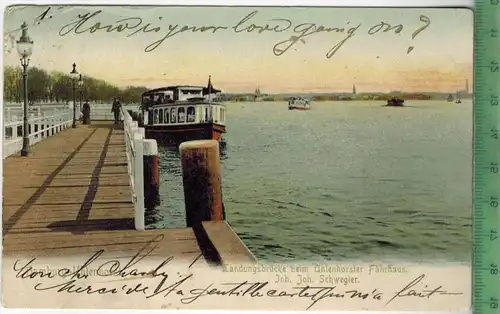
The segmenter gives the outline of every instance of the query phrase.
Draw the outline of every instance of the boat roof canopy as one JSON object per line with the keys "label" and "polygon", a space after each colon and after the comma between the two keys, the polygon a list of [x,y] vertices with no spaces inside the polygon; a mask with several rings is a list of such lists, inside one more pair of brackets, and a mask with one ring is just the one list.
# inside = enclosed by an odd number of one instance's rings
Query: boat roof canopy
{"label": "boat roof canopy", "polygon": [[208,87],[189,85],[175,85],[177,86],[172,86],[162,87],[154,89],[149,90],[143,93],[142,96],[146,96],[151,94],[160,93],[158,92],[173,91],[178,89],[201,90],[203,95],[207,95],[211,93],[220,93],[221,91],[214,88],[210,88],[212,89],[210,91]]}

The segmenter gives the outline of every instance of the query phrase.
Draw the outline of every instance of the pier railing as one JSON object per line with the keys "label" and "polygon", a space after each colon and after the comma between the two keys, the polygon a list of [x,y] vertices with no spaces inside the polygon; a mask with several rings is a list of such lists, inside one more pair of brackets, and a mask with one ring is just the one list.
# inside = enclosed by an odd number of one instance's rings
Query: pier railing
{"label": "pier railing", "polygon": [[[73,114],[71,109],[67,106],[54,106],[43,108],[39,106],[33,106],[29,108],[28,119],[29,142],[30,146],[39,142],[46,138],[56,134],[71,126],[73,119]],[[4,140],[3,145],[3,158],[13,155],[21,151],[23,142],[23,131],[24,125],[23,116],[24,118],[23,108],[19,106],[10,106],[4,108],[3,131],[3,136]]]}
{"label": "pier railing", "polygon": [[[111,111],[112,105],[104,103],[90,103],[90,119],[94,121],[114,121],[114,115]],[[29,105],[29,112],[41,112],[50,111],[54,109],[58,109],[65,108],[73,112],[73,107],[72,103],[42,103],[44,104]],[[22,118],[23,114],[23,107],[20,103],[3,103],[4,111],[4,121],[10,115],[15,115]],[[139,106],[136,104],[129,103],[121,105],[129,110],[138,111]],[[77,101],[76,108],[76,119],[79,120],[83,114],[82,113],[82,107]],[[121,114],[119,119],[123,120],[123,115]]]}
{"label": "pier railing", "polygon": [[[101,104],[91,104],[90,117],[91,121],[113,121],[114,119],[114,115],[112,111],[111,113],[111,105]],[[124,119],[123,114],[121,114],[119,119]]]}
{"label": "pier railing", "polygon": [[145,230],[145,210],[153,208],[159,203],[159,193],[158,189],[159,183],[158,150],[156,141],[152,139],[145,139],[145,129],[138,127],[138,123],[133,120],[126,108],[122,107],[121,112],[123,118],[127,160],[129,179],[134,206],[134,213],[135,229],[140,230]]}

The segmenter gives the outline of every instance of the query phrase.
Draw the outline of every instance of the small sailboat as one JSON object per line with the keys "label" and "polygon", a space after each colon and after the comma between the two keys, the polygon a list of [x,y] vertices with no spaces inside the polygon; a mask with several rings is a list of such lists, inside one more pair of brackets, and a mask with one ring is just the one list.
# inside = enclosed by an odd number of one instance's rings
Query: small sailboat
{"label": "small sailboat", "polygon": [[447,102],[453,102],[454,100],[454,98],[451,93],[450,93],[446,99]]}
{"label": "small sailboat", "polygon": [[457,99],[456,99],[455,103],[458,103],[456,104],[462,103],[460,97],[460,93],[461,92],[457,91],[457,96],[456,94]]}

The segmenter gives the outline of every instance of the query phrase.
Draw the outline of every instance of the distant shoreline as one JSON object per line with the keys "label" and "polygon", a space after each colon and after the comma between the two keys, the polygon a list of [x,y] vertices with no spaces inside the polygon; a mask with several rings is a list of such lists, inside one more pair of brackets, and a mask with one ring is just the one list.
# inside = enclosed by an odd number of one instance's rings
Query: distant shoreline
{"label": "distant shoreline", "polygon": [[[400,93],[378,94],[359,94],[355,95],[343,94],[319,95],[302,95],[303,98],[316,102],[327,101],[386,101],[394,97],[397,97],[406,101],[425,100],[433,100],[446,102],[446,98],[449,94],[435,94],[433,95],[421,93]],[[236,102],[264,102],[287,101],[294,96],[287,94],[285,95],[281,94],[271,95],[273,94],[264,95],[242,94],[223,94],[219,97],[221,101]],[[472,99],[472,94],[468,94],[461,97],[462,100]]]}
{"label": "distant shoreline", "polygon": [[[308,99],[314,102],[385,102],[391,98],[383,99],[316,99],[312,97]],[[240,99],[223,99],[222,101],[226,102],[237,103],[242,102],[246,103],[273,102],[287,102],[289,99],[278,99],[274,98],[274,99],[263,98],[258,100]],[[411,99],[400,97],[406,101],[434,101],[446,103],[456,103],[454,102],[448,102],[444,99],[431,98],[429,99]],[[467,101],[472,100],[472,98],[462,98],[461,101]]]}

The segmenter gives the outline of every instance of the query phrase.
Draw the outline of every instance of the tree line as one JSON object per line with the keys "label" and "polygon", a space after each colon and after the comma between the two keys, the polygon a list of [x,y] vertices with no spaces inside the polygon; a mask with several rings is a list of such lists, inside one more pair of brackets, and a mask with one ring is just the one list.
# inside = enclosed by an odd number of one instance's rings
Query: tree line
{"label": "tree line", "polygon": [[[28,101],[33,103],[42,102],[67,102],[73,100],[73,81],[69,74],[58,72],[53,72],[49,73],[45,70],[34,67],[28,68]],[[103,80],[85,76],[83,78],[83,86],[76,85],[76,97],[77,103],[81,97],[83,101],[87,100],[97,102],[107,103],[111,102],[114,97],[119,97],[122,103],[140,103],[141,99],[141,94],[149,89],[145,87],[135,86],[129,86],[125,88],[119,88]],[[20,102],[24,101],[24,89],[22,77],[22,71],[20,67],[4,66],[4,101],[9,102]]]}

